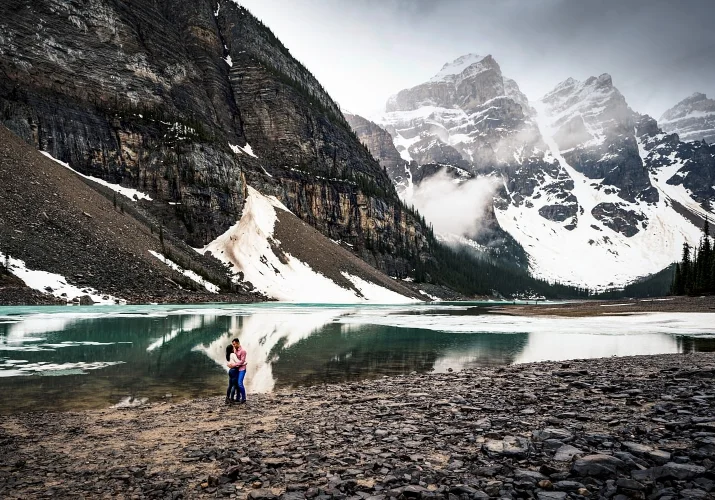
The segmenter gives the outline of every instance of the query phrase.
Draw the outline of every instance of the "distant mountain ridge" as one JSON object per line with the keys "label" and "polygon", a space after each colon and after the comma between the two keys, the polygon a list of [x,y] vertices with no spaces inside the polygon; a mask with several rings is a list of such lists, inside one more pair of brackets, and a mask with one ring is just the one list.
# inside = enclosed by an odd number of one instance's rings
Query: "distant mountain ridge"
{"label": "distant mountain ridge", "polygon": [[715,149],[705,144],[680,141],[679,135],[663,132],[652,118],[633,112],[607,73],[581,82],[569,77],[536,103],[525,102],[515,81],[511,90],[492,56],[480,57],[470,54],[445,65],[430,81],[402,91],[388,101],[385,113],[375,120],[390,134],[405,163],[389,173],[403,197],[409,190],[408,182],[424,182],[439,171],[451,173],[457,183],[484,176],[499,179],[499,186],[494,193],[494,213],[498,228],[517,240],[528,256],[530,271],[540,278],[600,289],[622,286],[658,271],[679,259],[682,243],[697,244],[704,217],[715,218]]}
{"label": "distant mountain ridge", "polygon": [[696,92],[665,112],[659,119],[659,123],[666,132],[678,134],[682,141],[697,141],[704,140],[711,145],[715,143],[715,100],[707,98],[705,94]]}

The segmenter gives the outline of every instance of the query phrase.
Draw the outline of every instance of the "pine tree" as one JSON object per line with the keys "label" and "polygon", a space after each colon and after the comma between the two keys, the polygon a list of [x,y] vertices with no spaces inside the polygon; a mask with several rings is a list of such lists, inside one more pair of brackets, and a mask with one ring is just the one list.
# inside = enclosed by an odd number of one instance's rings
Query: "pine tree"
{"label": "pine tree", "polygon": [[690,245],[686,242],[683,246],[683,250],[681,268],[681,277],[683,284],[683,294],[688,294],[692,287],[691,279]]}
{"label": "pine tree", "polygon": [[682,261],[676,267],[671,287],[671,293],[679,295],[686,294],[690,295],[715,293],[715,247],[710,240],[709,220],[706,218],[703,228],[703,236],[698,247],[691,252],[691,248],[686,242],[683,246]]}
{"label": "pine tree", "polygon": [[711,273],[713,262],[713,249],[710,242],[709,221],[707,217],[706,218],[703,230],[703,240],[701,245],[700,256],[701,262],[699,266],[700,270],[701,292],[706,293],[713,293],[713,286]]}
{"label": "pine tree", "polygon": [[676,263],[674,278],[671,287],[671,295],[684,295],[684,288],[681,269],[681,263]]}

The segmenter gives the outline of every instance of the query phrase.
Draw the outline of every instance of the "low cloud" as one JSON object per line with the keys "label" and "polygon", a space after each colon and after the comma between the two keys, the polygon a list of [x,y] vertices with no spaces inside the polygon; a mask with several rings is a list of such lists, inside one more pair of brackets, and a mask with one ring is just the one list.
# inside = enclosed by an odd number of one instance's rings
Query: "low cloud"
{"label": "low cloud", "polygon": [[436,174],[423,181],[404,194],[407,205],[412,204],[425,218],[427,222],[432,224],[437,234],[466,236],[473,237],[479,233],[486,208],[492,203],[494,194],[498,186],[498,180],[492,177],[479,177],[460,182],[449,176],[445,171],[441,170]]}

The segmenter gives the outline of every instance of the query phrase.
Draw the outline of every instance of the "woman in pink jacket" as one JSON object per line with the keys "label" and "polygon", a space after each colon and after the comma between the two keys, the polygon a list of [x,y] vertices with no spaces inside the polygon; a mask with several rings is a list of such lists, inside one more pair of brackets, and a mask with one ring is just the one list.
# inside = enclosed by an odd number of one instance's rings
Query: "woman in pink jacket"
{"label": "woman in pink jacket", "polygon": [[237,381],[239,394],[237,403],[246,403],[246,393],[244,385],[244,380],[246,372],[246,368],[247,364],[246,359],[246,351],[241,347],[239,339],[233,338],[232,343],[236,359],[234,363],[233,359],[228,364],[229,368],[237,368],[238,372]]}

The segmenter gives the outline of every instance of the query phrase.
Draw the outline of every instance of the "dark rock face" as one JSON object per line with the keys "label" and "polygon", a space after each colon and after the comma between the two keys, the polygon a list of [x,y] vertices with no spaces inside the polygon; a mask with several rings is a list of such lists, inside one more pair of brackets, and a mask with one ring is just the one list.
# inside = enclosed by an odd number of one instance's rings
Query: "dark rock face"
{"label": "dark rock face", "polygon": [[[201,255],[160,227],[160,221],[146,216],[138,203],[122,196],[113,201],[111,195],[99,190],[94,182],[87,181],[42,155],[0,124],[0,252],[23,261],[28,269],[45,271],[63,276],[65,281],[88,294],[93,289],[107,299],[113,297],[135,303],[159,302],[246,301],[264,300],[261,296],[245,293],[247,288],[229,283],[223,265],[214,259]],[[0,274],[0,304],[34,304],[55,302],[53,296],[40,297],[21,283],[8,283]],[[159,261],[150,251],[163,254],[185,269],[189,269],[220,289],[221,294],[209,293],[205,287]],[[89,305],[94,299],[85,295],[76,298],[81,305]],[[65,294],[61,302],[66,304],[70,298]],[[42,291],[50,293],[55,291],[48,287]]]}
{"label": "dark rock face", "polygon": [[414,168],[417,166],[410,161],[403,159],[393,142],[393,138],[388,131],[373,122],[358,115],[345,114],[346,119],[359,139],[368,149],[373,156],[385,170],[399,192],[405,188],[410,182],[410,174],[414,176]]}
{"label": "dark rock face", "polygon": [[645,167],[659,178],[666,175],[663,171],[677,164],[676,172],[664,180],[669,185],[682,185],[690,194],[693,200],[701,204],[704,210],[711,211],[715,210],[715,145],[711,145],[703,141],[699,142],[683,142],[677,134],[667,134],[662,132],[655,121],[647,115],[641,115],[636,124],[636,133],[644,151],[644,161]]}
{"label": "dark rock face", "polygon": [[601,203],[592,208],[592,215],[606,226],[628,237],[631,237],[638,233],[641,228],[647,227],[646,217],[642,213],[631,210],[614,203]]}
{"label": "dark rock face", "polygon": [[[155,201],[143,204],[143,209],[192,246],[199,247],[220,235],[241,216],[246,181],[267,194],[274,194],[299,216],[327,235],[364,245],[369,227],[388,228],[377,236],[384,251],[372,259],[387,270],[409,266],[388,252],[403,239],[418,249],[427,245],[413,214],[402,210],[386,173],[358,141],[336,105],[315,79],[257,19],[231,1],[140,1],[118,4],[102,0],[94,0],[90,6],[64,0],[46,0],[30,3],[11,0],[0,5],[1,32],[0,69],[7,76],[0,81],[0,120],[29,143],[85,173],[147,192]],[[250,145],[249,154],[229,146]]]}
{"label": "dark rock face", "polygon": [[387,131],[376,124],[358,115],[350,114],[346,113],[344,116],[352,129],[362,143],[366,145],[373,157],[378,160],[381,166],[386,169],[392,178],[395,179],[391,173],[396,172],[399,166],[404,166],[407,161],[403,160],[393,143],[392,137]]}
{"label": "dark rock face", "polygon": [[[239,216],[242,202],[239,163],[228,148],[228,141],[241,142],[230,122],[235,111],[219,99],[229,89],[221,59],[209,57],[215,47],[194,37],[184,44],[182,33],[210,28],[214,24],[210,10],[192,9],[192,25],[188,25],[190,13],[169,4],[141,2],[119,7],[99,1],[89,9],[70,2],[34,2],[30,4],[10,1],[3,4],[0,14],[5,22],[4,36],[9,46],[17,49],[12,58],[7,51],[0,58],[0,66],[8,77],[0,81],[0,115],[7,126],[28,142],[85,173],[151,193],[157,200],[156,214],[167,218],[167,225],[193,245],[216,236]],[[36,21],[42,25],[38,38],[30,42],[28,30]],[[209,140],[211,122],[223,131],[220,138]],[[181,202],[175,210],[166,210],[166,201]],[[172,51],[158,50],[170,46]]]}
{"label": "dark rock face", "polygon": [[[539,209],[539,214],[543,217],[553,221],[562,222],[576,215],[577,211],[577,206],[574,202],[569,204],[559,205],[545,205]],[[575,201],[575,197],[571,195],[570,196],[573,200],[568,201]]]}
{"label": "dark rock face", "polygon": [[628,108],[625,99],[613,85],[610,75],[606,74],[597,77],[592,77],[583,82],[570,79],[563,82],[543,98],[542,102],[547,108],[549,115],[553,117],[552,125],[555,129],[554,138],[565,160],[576,170],[590,178],[602,180],[602,185],[611,187],[624,200],[629,202],[642,201],[653,204],[659,200],[658,191],[651,183],[646,169],[640,156],[634,131],[637,115]]}

